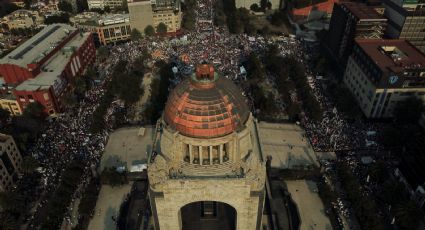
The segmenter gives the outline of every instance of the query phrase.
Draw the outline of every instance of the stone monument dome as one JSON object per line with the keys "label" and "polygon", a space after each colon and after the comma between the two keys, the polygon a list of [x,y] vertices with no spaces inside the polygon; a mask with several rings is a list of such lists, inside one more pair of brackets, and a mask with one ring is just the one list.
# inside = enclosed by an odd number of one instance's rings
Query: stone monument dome
{"label": "stone monument dome", "polygon": [[164,118],[165,123],[171,128],[188,137],[207,138],[212,138],[224,136],[233,132],[242,130],[250,114],[245,98],[242,94],[241,90],[230,80],[224,77],[219,76],[214,70],[213,66],[209,64],[200,64],[196,69],[195,73],[187,79],[180,83],[171,93],[165,107]]}

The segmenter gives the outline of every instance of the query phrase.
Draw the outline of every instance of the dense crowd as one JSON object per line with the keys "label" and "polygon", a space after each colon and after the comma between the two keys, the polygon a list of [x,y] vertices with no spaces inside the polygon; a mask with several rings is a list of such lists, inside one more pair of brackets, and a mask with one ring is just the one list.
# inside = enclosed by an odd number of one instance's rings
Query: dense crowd
{"label": "dense crowd", "polygon": [[[85,163],[84,175],[81,179],[79,190],[83,190],[90,180],[92,169],[98,166],[110,129],[105,130],[97,134],[93,134],[89,131],[92,115],[105,91],[105,86],[110,79],[113,67],[121,60],[127,60],[130,64],[146,51],[152,55],[150,62],[154,62],[161,59],[166,60],[173,60],[176,68],[177,75],[183,76],[193,71],[194,66],[202,60],[208,61],[216,65],[218,71],[226,77],[234,80],[238,85],[243,79],[244,74],[241,67],[249,53],[254,52],[263,54],[269,44],[276,44],[282,55],[294,55],[305,64],[307,76],[313,92],[324,111],[322,121],[316,122],[304,116],[301,121],[315,151],[331,151],[356,148],[364,145],[366,128],[362,122],[349,123],[341,116],[328,96],[322,93],[322,82],[312,70],[313,64],[309,62],[308,47],[303,46],[303,42],[291,37],[280,36],[272,38],[260,36],[249,36],[245,34],[235,35],[230,35],[226,29],[215,27],[213,21],[212,3],[208,0],[200,0],[198,4],[196,29],[189,32],[179,39],[160,39],[148,38],[138,41],[132,41],[110,48],[110,56],[104,61],[96,64],[101,81],[86,92],[84,99],[77,106],[50,120],[45,131],[31,149],[29,153],[41,163],[39,170],[43,174],[42,183],[44,195],[54,192],[61,180],[61,174],[71,161],[78,159]],[[108,129],[112,127],[112,115],[116,109],[122,108],[122,104],[114,103],[105,117]],[[48,196],[42,196],[33,215],[45,206]],[[70,214],[73,210],[69,208],[69,214],[64,218],[69,222],[73,221]],[[73,200],[81,194],[77,192]],[[252,94],[247,90],[246,95]]]}

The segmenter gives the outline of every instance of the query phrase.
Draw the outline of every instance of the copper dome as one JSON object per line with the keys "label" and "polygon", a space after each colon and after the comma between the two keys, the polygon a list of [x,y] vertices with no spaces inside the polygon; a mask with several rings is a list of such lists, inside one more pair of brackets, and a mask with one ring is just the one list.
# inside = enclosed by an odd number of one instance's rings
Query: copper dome
{"label": "copper dome", "polygon": [[242,129],[249,116],[249,110],[241,91],[232,81],[226,78],[218,76],[211,65],[203,64],[197,67],[196,73],[182,82],[172,91],[165,107],[164,119],[168,126],[186,136],[202,138],[210,138],[223,136]]}

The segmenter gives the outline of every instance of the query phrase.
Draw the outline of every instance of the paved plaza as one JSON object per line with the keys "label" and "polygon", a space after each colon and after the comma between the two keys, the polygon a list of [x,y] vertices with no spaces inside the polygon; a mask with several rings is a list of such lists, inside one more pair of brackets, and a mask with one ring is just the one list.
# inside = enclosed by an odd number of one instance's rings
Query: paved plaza
{"label": "paved plaza", "polygon": [[153,141],[154,129],[153,127],[144,127],[145,131],[144,135],[139,135],[140,127],[128,127],[124,128],[118,129],[111,133],[103,155],[101,159],[101,164],[100,169],[102,172],[105,167],[116,167],[125,165],[129,169],[136,163],[142,162],[146,164],[147,158],[147,152],[151,151]]}
{"label": "paved plaza", "polygon": [[314,165],[319,166],[316,156],[308,141],[302,128],[295,124],[283,124],[263,122],[259,122],[258,124],[260,143],[261,141],[262,151],[265,156],[272,155],[272,162],[271,166],[274,168],[291,169]]}
{"label": "paved plaza", "polygon": [[326,230],[332,230],[331,224],[327,216],[326,217],[324,206],[318,194],[318,190],[317,186],[314,182],[306,180],[293,180],[289,181],[285,181],[287,188],[290,193],[293,200],[296,204],[300,215],[301,223],[300,230],[311,230],[315,229]]}
{"label": "paved plaza", "polygon": [[132,183],[131,183],[120,186],[112,187],[108,185],[103,185],[101,188],[95,209],[95,213],[89,224],[88,229],[92,229],[95,230],[99,229],[106,230],[116,230],[116,225],[112,218],[117,219],[119,214],[120,207],[122,203],[130,192],[131,191]]}

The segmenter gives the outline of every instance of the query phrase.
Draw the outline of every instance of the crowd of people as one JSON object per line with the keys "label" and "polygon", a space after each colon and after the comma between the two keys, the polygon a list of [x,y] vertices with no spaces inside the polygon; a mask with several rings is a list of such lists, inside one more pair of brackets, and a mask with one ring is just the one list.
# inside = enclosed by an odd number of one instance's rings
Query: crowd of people
{"label": "crowd of people", "polygon": [[[61,174],[70,162],[76,159],[82,159],[85,164],[84,174],[79,187],[82,191],[89,182],[92,175],[92,169],[97,167],[108,137],[109,129],[94,135],[89,132],[92,115],[105,91],[105,86],[111,77],[113,67],[121,60],[126,60],[131,63],[144,53],[154,54],[149,61],[154,62],[161,59],[166,60],[174,60],[178,72],[189,73],[203,59],[216,65],[218,71],[226,77],[238,83],[244,80],[244,75],[240,67],[250,52],[264,53],[269,44],[277,44],[282,55],[295,55],[300,60],[305,60],[306,73],[314,94],[320,103],[323,110],[323,119],[319,122],[312,121],[306,117],[300,122],[305,129],[315,151],[333,151],[353,148],[364,145],[365,127],[361,122],[354,124],[349,124],[338,111],[330,98],[323,93],[321,80],[316,77],[309,59],[302,42],[292,37],[283,36],[272,38],[260,36],[249,36],[245,34],[232,35],[224,28],[214,27],[213,20],[212,2],[208,0],[202,0],[198,2],[197,17],[197,25],[195,30],[187,32],[179,42],[172,42],[168,39],[160,39],[148,38],[138,41],[132,41],[109,48],[110,54],[106,60],[96,63],[101,82],[87,91],[84,98],[78,105],[55,118],[49,121],[46,129],[37,142],[30,150],[30,154],[40,162],[39,170],[42,174],[42,183],[44,194],[38,202],[37,208],[32,217],[46,205],[49,193],[54,192],[61,180]],[[105,118],[108,128],[112,127],[112,116],[115,110],[123,106],[119,103],[115,103],[109,110]],[[69,213],[64,219],[71,224],[73,219],[71,215],[73,209],[69,209]],[[80,193],[77,193],[73,200],[77,198]],[[245,94],[250,95],[250,91]]]}
{"label": "crowd of people", "polygon": [[[60,184],[62,173],[73,160],[77,160],[84,163],[84,172],[79,185],[77,191],[83,191],[88,184],[92,175],[92,169],[99,165],[101,155],[104,149],[108,136],[108,130],[95,134],[90,133],[90,126],[93,112],[97,107],[105,91],[105,86],[110,79],[110,74],[113,68],[118,61],[121,53],[119,52],[112,52],[115,54],[104,62],[98,64],[97,68],[101,69],[100,74],[102,78],[102,82],[94,86],[85,93],[85,97],[78,105],[72,108],[68,108],[66,112],[56,117],[50,118],[42,135],[28,152],[41,164],[37,170],[41,173],[43,192],[34,211],[29,218],[29,229],[36,228],[31,222],[43,208],[47,208],[47,202],[51,195]],[[69,208],[69,213],[63,218],[71,224],[72,217],[70,217],[73,208]],[[107,126],[111,126],[110,121],[110,117],[113,113],[108,113],[105,119]],[[81,192],[75,192],[73,201],[81,195]],[[118,46],[112,51],[118,51]]]}

